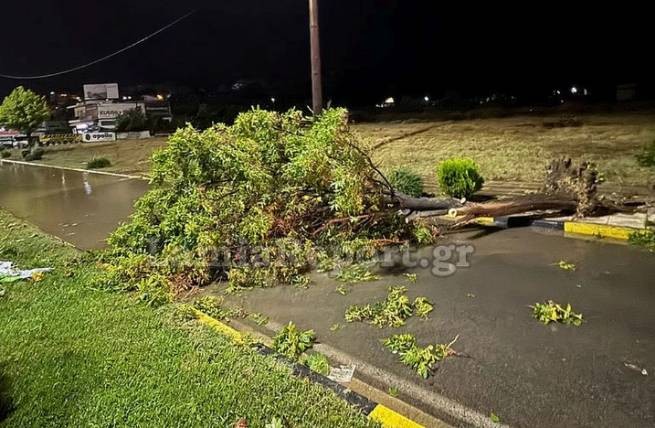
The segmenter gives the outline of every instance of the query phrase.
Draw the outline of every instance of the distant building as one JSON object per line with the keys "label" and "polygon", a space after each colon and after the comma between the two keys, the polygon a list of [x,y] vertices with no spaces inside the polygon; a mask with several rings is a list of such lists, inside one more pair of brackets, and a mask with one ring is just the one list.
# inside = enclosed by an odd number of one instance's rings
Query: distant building
{"label": "distant building", "polygon": [[68,107],[74,111],[74,119],[69,121],[69,125],[78,132],[94,127],[98,127],[104,129],[115,129],[116,123],[116,119],[120,114],[133,109],[140,109],[145,115],[146,111],[145,103],[136,101],[134,102],[93,101],[87,101],[85,100],[75,105]]}
{"label": "distant building", "polygon": [[132,96],[120,98],[118,84],[112,83],[110,84],[90,84],[84,85],[84,100],[68,107],[73,113],[74,119],[69,121],[69,126],[76,132],[83,132],[88,129],[98,128],[102,130],[113,130],[116,126],[116,118],[122,113],[135,109],[141,110],[149,118],[160,118],[168,121],[172,120],[170,104],[166,98],[160,95],[145,96],[140,100],[132,100]]}

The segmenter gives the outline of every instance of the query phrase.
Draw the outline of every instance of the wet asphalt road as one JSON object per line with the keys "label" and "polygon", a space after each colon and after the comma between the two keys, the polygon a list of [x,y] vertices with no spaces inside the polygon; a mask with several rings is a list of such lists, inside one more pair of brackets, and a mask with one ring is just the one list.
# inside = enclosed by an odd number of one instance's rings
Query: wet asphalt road
{"label": "wet asphalt road", "polygon": [[[314,328],[320,341],[459,402],[485,415],[493,411],[511,426],[542,427],[565,426],[597,427],[604,426],[638,427],[655,426],[655,255],[636,248],[597,241],[586,241],[536,233],[526,229],[512,229],[489,234],[459,235],[450,239],[473,244],[475,248],[470,267],[460,269],[453,275],[445,278],[432,276],[429,269],[409,269],[418,276],[416,283],[410,283],[400,274],[388,275],[375,282],[355,284],[347,296],[335,292],[336,282],[318,274],[316,283],[306,290],[289,287],[253,290],[228,298],[251,311],[262,312],[281,324],[293,319],[301,328]],[[329,329],[335,323],[346,324],[343,318],[346,307],[384,298],[388,285],[407,284],[409,297],[427,296],[436,306],[428,322],[411,318],[404,327],[393,329],[354,323],[334,332]],[[394,333],[414,333],[421,344],[444,343],[459,335],[455,350],[469,356],[446,359],[430,379],[423,380],[401,364],[379,342]],[[532,318],[528,305],[549,299],[563,303],[570,302],[586,321],[581,327],[545,326]],[[576,264],[576,271],[563,271],[556,264],[560,259]],[[400,386],[401,398],[420,406],[419,400],[403,395]],[[625,365],[630,364],[647,370],[647,376]]]}
{"label": "wet asphalt road", "polygon": [[0,207],[37,226],[46,232],[59,237],[82,249],[95,249],[103,247],[105,238],[123,221],[130,215],[135,200],[147,190],[148,183],[142,180],[59,169],[6,163],[0,163]]}

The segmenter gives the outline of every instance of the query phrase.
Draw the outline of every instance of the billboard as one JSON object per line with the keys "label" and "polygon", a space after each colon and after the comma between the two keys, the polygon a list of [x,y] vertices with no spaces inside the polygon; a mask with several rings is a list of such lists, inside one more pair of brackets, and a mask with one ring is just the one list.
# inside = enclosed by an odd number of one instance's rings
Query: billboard
{"label": "billboard", "polygon": [[143,104],[137,103],[131,102],[133,103],[112,103],[98,104],[97,109],[97,119],[114,119],[120,114],[129,110],[138,109],[145,113]]}
{"label": "billboard", "polygon": [[84,97],[85,100],[95,100],[118,99],[119,97],[118,83],[106,83],[104,84],[87,84],[83,85]]}

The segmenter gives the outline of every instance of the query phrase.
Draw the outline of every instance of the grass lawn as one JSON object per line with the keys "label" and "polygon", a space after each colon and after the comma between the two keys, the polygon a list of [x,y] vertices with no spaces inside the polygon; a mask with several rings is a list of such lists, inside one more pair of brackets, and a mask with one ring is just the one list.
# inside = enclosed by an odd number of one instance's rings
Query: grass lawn
{"label": "grass lawn", "polygon": [[157,310],[148,307],[126,294],[115,294],[90,288],[89,284],[95,268],[89,265],[70,263],[80,255],[77,251],[0,211],[0,260],[10,260],[25,268],[50,266],[56,269],[42,281],[0,285],[5,290],[0,299],[0,426],[123,426],[136,427],[210,426],[233,427],[238,418],[246,418],[250,427],[262,427],[275,416],[284,420],[287,426],[355,427],[370,424],[364,417],[330,392],[304,380],[292,377],[288,368],[271,358],[264,357],[232,343],[194,321],[181,322],[175,319],[172,304]]}
{"label": "grass lawn", "polygon": [[503,118],[432,122],[394,122],[358,124],[353,127],[360,135],[374,144],[384,143],[374,151],[373,158],[386,170],[399,166],[407,166],[424,176],[427,185],[435,183],[434,173],[436,164],[449,157],[470,157],[478,163],[486,180],[499,181],[541,182],[545,172],[545,167],[550,159],[568,156],[578,160],[594,161],[610,185],[635,185],[652,186],[655,182],[655,169],[641,167],[636,163],[635,156],[645,144],[655,140],[655,114],[618,113],[609,115],[591,114],[577,116],[583,126],[575,127],[548,128],[543,123],[558,121],[559,117],[523,116]]}
{"label": "grass lawn", "polygon": [[[45,153],[43,158],[37,163],[74,168],[85,169],[88,161],[96,157],[103,157],[109,159],[112,165],[100,170],[105,171],[133,175],[147,175],[150,170],[150,158],[153,152],[166,144],[167,138],[158,137],[144,140],[123,140],[105,143],[85,143],[44,147]],[[20,150],[12,150],[12,159],[21,160]]]}
{"label": "grass lawn", "polygon": [[[489,181],[541,182],[549,159],[567,156],[577,160],[587,160],[595,162],[610,185],[655,186],[655,169],[638,166],[634,157],[645,144],[655,140],[655,113],[616,113],[612,114],[578,114],[582,126],[566,127],[548,127],[543,125],[559,121],[558,116],[518,116],[503,118],[424,122],[400,121],[354,124],[353,128],[363,139],[379,147],[373,151],[373,159],[387,171],[398,166],[407,166],[423,176],[427,188],[432,190],[436,186],[434,172],[436,163],[450,157],[470,157],[480,165],[483,176]],[[104,171],[147,176],[152,152],[166,143],[165,137],[146,140],[127,140],[109,143],[93,143],[48,147],[41,163],[85,169],[86,163],[94,157],[107,157],[113,164]],[[14,151],[12,159],[20,159],[20,154]]]}

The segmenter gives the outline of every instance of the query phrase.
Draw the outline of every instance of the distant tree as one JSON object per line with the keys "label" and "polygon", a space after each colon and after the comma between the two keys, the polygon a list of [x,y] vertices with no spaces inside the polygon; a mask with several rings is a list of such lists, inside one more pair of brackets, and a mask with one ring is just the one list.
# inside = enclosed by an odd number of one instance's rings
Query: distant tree
{"label": "distant tree", "polygon": [[116,131],[120,132],[143,131],[147,129],[148,127],[147,119],[145,115],[142,110],[138,108],[134,108],[126,111],[118,115],[116,119]]}
{"label": "distant tree", "polygon": [[21,131],[26,135],[30,146],[32,145],[32,133],[46,120],[50,117],[50,110],[45,98],[28,89],[18,86],[4,100],[0,107],[0,124],[7,127]]}

